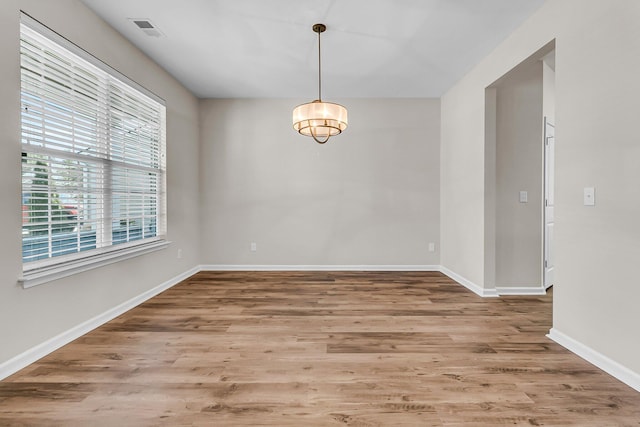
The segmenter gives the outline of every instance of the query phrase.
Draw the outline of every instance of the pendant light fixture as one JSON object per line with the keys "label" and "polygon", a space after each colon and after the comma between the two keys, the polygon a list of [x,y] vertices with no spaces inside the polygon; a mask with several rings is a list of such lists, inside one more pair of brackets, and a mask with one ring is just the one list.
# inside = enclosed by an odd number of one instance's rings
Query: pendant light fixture
{"label": "pendant light fixture", "polygon": [[340,134],[348,126],[347,115],[347,109],[343,106],[335,103],[323,102],[321,96],[321,53],[320,34],[326,30],[325,24],[315,24],[312,28],[318,35],[318,99],[311,102],[297,106],[293,111],[293,126],[296,131],[303,135],[312,137],[317,143],[322,144],[326,143],[330,137]]}

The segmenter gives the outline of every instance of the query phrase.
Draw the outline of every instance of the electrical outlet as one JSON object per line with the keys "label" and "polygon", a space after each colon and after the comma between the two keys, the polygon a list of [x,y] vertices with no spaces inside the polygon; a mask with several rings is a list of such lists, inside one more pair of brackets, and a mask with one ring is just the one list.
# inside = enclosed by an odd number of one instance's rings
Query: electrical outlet
{"label": "electrical outlet", "polygon": [[435,243],[432,242],[428,244],[428,251],[430,252],[434,252],[435,250]]}
{"label": "electrical outlet", "polygon": [[595,191],[594,187],[585,187],[583,191],[583,202],[584,206],[595,206]]}
{"label": "electrical outlet", "polygon": [[255,242],[251,242],[250,247],[251,252],[256,252],[257,250],[257,244]]}
{"label": "electrical outlet", "polygon": [[182,259],[183,253],[182,254],[182,249],[178,249],[177,252],[177,257],[178,259]]}

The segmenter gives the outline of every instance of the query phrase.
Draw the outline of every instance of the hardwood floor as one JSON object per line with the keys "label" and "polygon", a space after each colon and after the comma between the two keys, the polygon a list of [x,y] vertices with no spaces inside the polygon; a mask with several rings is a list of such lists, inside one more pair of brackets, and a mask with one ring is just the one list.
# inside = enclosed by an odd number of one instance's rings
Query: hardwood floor
{"label": "hardwood floor", "polygon": [[544,337],[551,326],[551,296],[482,299],[438,272],[202,272],[0,382],[0,426],[179,426],[183,425],[248,426],[462,426],[533,425],[640,426],[640,394]]}

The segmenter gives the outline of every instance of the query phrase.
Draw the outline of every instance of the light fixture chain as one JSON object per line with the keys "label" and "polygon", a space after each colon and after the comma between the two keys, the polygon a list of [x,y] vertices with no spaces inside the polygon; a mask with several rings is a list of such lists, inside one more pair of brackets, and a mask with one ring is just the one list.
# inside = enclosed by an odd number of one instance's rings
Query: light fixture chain
{"label": "light fixture chain", "polygon": [[318,31],[318,83],[318,100],[320,101],[322,100],[321,95],[321,31]]}

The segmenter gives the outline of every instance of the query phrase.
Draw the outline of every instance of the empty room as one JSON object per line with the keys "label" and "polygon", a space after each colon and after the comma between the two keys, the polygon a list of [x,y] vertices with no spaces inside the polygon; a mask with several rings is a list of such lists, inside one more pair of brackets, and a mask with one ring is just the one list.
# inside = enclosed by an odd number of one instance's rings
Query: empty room
{"label": "empty room", "polygon": [[0,5],[0,166],[2,205],[0,212],[0,425],[5,426],[462,426],[531,425],[640,426],[640,283],[634,265],[640,257],[640,138],[640,1],[624,0],[3,0]]}

